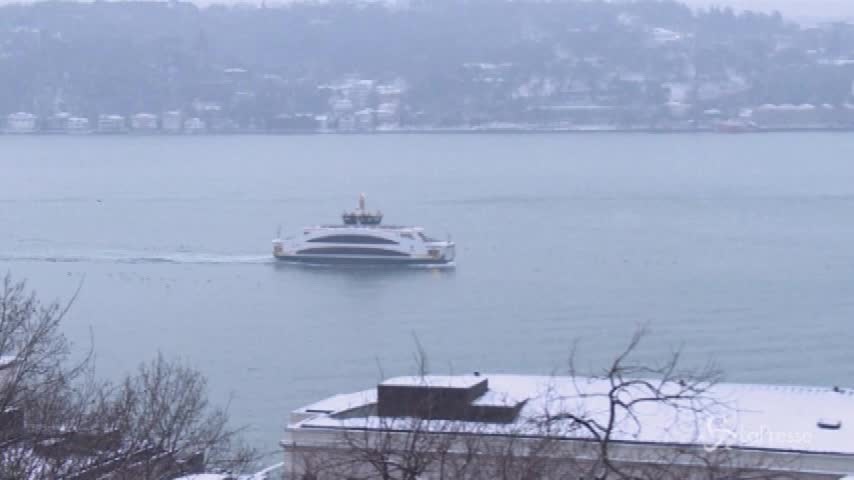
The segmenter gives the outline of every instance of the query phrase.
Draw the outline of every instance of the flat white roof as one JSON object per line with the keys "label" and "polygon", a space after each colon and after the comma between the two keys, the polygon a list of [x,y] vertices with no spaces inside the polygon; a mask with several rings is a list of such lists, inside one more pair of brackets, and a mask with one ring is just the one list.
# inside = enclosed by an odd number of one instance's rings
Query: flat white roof
{"label": "flat white roof", "polygon": [[301,413],[321,413],[328,412],[333,413],[345,411],[354,408],[376,402],[376,390],[372,389],[358,392],[336,395],[311,404],[298,409],[296,412]]}
{"label": "flat white roof", "polygon": [[528,398],[524,396],[518,396],[518,392],[515,394],[511,392],[502,392],[491,389],[471,403],[476,406],[492,406],[509,407],[518,405],[521,402],[528,400]]}
{"label": "flat white roof", "polygon": [[12,364],[16,361],[17,357],[13,355],[0,355],[0,368],[2,368],[8,366]]}
{"label": "flat white roof", "polygon": [[404,376],[391,378],[384,381],[379,385],[388,386],[425,387],[458,388],[465,389],[470,388],[484,381],[485,377],[470,375],[449,376],[433,375],[426,375],[424,376]]}
{"label": "flat white roof", "polygon": [[[811,453],[830,453],[854,455],[854,388],[845,388],[740,384],[717,384],[706,395],[716,401],[702,415],[694,415],[662,403],[645,403],[636,410],[640,425],[623,421],[614,439],[626,442],[712,445],[724,443],[728,446]],[[527,401],[515,423],[478,426],[480,432],[497,434],[522,432],[536,435],[536,430],[525,432],[526,428],[546,411],[583,412],[589,417],[603,419],[607,411],[607,402],[600,395],[608,391],[610,385],[606,380],[583,378],[484,374],[480,376],[431,376],[428,381],[436,385],[470,385],[473,380],[488,380],[489,392],[476,400],[475,404],[503,404],[510,401]],[[333,413],[376,402],[376,389],[344,395],[337,395],[299,410],[303,413],[308,409],[332,412],[321,414],[290,426],[294,428],[370,428],[379,422],[378,417],[336,418]],[[397,377],[385,381],[382,385],[412,385],[418,383],[419,377]],[[819,428],[819,420],[833,420],[841,424],[838,429]],[[583,438],[583,434],[576,431],[566,438]]]}
{"label": "flat white roof", "polygon": [[174,480],[227,480],[234,477],[224,474],[209,474],[192,474],[191,475],[177,478]]}

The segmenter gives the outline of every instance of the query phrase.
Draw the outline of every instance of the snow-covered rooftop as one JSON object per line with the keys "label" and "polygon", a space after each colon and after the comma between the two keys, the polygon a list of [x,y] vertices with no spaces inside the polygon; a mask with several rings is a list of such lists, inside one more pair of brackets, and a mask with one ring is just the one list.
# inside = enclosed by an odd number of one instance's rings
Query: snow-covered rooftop
{"label": "snow-covered rooftop", "polygon": [[[713,445],[725,444],[734,447],[815,453],[832,453],[854,456],[854,388],[761,385],[745,384],[719,384],[710,388],[705,396],[712,400],[703,413],[697,414],[660,403],[644,403],[636,411],[640,426],[624,421],[614,438],[623,442]],[[527,432],[545,412],[582,412],[589,418],[602,419],[608,403],[599,395],[608,391],[611,383],[602,379],[562,377],[484,374],[480,376],[429,376],[427,382],[437,386],[469,385],[475,380],[487,379],[489,390],[474,402],[489,405],[527,400],[513,424],[478,425],[478,432],[495,434]],[[314,416],[292,424],[289,428],[371,428],[389,420],[372,416],[362,417],[350,415],[336,417],[336,413],[376,403],[376,389],[334,396],[298,410],[298,412],[316,412]],[[423,380],[417,377],[399,377],[386,380],[382,385],[414,385]],[[582,432],[576,430],[561,435],[571,438],[585,438]],[[830,420],[840,428],[828,428],[818,425]]]}
{"label": "snow-covered rooftop", "polygon": [[284,468],[284,463],[277,463],[252,474],[233,475],[229,474],[211,473],[192,474],[174,479],[175,480],[270,480],[274,478],[282,478],[280,470]]}
{"label": "snow-covered rooftop", "polygon": [[13,355],[0,355],[0,369],[1,369],[14,363],[17,357]]}
{"label": "snow-covered rooftop", "polygon": [[178,478],[174,480],[227,480],[234,477],[224,474],[220,474],[206,473],[204,474],[195,474]]}
{"label": "snow-covered rooftop", "polygon": [[484,394],[475,400],[471,405],[480,406],[514,406],[521,402],[526,401],[528,397],[519,397],[517,391],[515,395],[513,392],[501,392],[490,389]]}
{"label": "snow-covered rooftop", "polygon": [[295,413],[327,413],[331,414],[340,412],[355,408],[376,402],[376,390],[372,389],[358,392],[336,395],[311,404],[298,409]]}
{"label": "snow-covered rooftop", "polygon": [[484,381],[486,379],[478,375],[461,375],[453,376],[431,375],[425,375],[423,376],[406,376],[390,378],[382,382],[381,385],[386,386],[425,387],[458,388],[470,388]]}

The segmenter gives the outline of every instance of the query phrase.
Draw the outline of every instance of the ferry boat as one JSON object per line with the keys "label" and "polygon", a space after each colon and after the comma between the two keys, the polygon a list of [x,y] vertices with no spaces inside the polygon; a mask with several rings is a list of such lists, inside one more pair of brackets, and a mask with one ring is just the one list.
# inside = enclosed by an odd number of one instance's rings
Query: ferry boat
{"label": "ferry boat", "polygon": [[383,214],[379,211],[372,212],[367,210],[365,203],[365,196],[361,194],[358,209],[342,213],[342,224],[306,227],[300,236],[284,239],[278,238],[273,241],[273,255],[277,260],[314,264],[369,264],[392,265],[451,265],[455,257],[455,243],[449,240],[444,241],[431,238],[425,234],[423,228],[416,226],[400,226],[382,225]]}

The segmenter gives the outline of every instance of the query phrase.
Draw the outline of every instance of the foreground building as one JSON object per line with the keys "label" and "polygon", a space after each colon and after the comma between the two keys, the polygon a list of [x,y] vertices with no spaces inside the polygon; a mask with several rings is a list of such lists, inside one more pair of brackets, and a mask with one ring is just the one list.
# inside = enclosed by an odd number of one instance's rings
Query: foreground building
{"label": "foreground building", "polygon": [[[691,479],[792,478],[816,480],[838,480],[854,474],[854,389],[722,384],[696,389],[682,380],[661,386],[652,400],[648,388],[657,382],[621,379],[621,388],[615,390],[611,379],[478,374],[469,376],[431,376],[391,378],[374,389],[334,396],[294,411],[281,444],[285,450],[286,479],[361,478],[507,478],[570,479],[617,478],[616,472],[639,479]],[[383,476],[382,469],[395,471]]]}

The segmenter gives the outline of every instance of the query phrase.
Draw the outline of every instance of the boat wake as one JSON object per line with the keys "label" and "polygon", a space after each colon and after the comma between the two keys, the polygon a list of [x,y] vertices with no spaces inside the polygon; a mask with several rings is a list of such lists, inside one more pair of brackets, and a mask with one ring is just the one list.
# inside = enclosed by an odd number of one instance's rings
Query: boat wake
{"label": "boat wake", "polygon": [[0,261],[13,262],[68,263],[95,263],[118,264],[190,264],[207,265],[230,264],[269,264],[275,260],[269,255],[235,255],[213,254],[179,252],[158,254],[154,253],[104,252],[95,254],[0,254]]}
{"label": "boat wake", "polygon": [[437,270],[451,270],[456,269],[456,263],[452,261],[444,264],[428,264],[414,265],[410,265],[409,268],[414,269]]}

